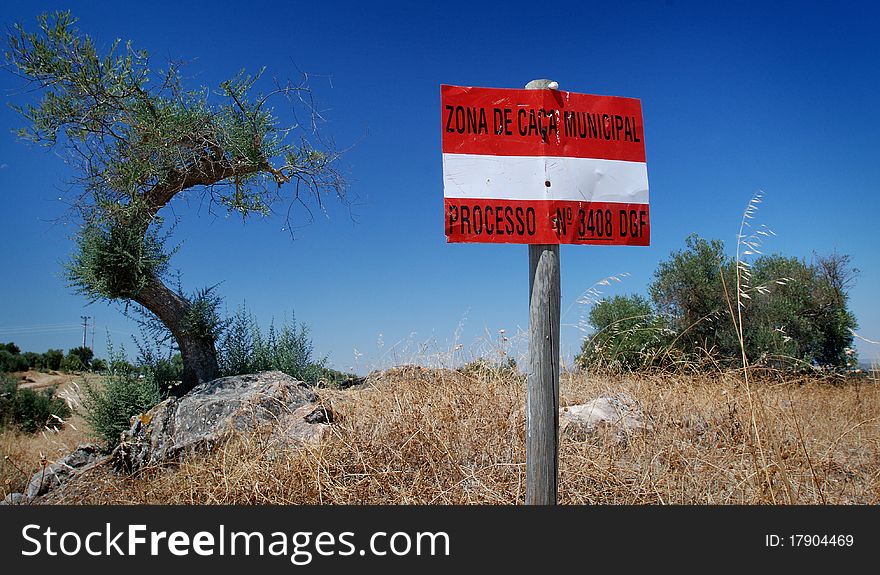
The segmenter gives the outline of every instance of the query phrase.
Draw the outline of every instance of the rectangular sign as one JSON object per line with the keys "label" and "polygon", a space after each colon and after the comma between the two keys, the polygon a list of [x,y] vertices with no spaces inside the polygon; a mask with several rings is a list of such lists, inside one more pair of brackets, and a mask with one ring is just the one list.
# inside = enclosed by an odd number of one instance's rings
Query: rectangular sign
{"label": "rectangular sign", "polygon": [[527,90],[442,86],[441,93],[445,231],[448,242],[475,242],[490,243],[650,245],[648,186],[641,105],[638,99],[589,95],[555,90]]}

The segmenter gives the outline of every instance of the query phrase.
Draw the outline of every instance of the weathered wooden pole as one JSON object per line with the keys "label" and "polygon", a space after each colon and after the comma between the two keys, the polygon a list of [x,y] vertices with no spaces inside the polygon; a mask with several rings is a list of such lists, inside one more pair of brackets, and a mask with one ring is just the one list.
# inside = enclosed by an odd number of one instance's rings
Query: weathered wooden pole
{"label": "weathered wooden pole", "polygon": [[[529,371],[527,388],[526,435],[526,491],[525,504],[530,505],[555,505],[557,500],[558,456],[558,426],[560,358],[560,272],[559,245],[534,244],[529,246]],[[526,85],[526,89],[556,89],[559,85],[549,80],[533,80]]]}

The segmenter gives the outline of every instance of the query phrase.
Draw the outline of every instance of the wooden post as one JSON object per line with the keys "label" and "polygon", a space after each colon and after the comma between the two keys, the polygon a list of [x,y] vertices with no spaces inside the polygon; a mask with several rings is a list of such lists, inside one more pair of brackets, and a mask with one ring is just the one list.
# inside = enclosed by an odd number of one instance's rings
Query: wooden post
{"label": "wooden post", "polygon": [[[557,501],[558,455],[558,428],[560,357],[560,272],[559,245],[529,245],[529,370],[527,388],[526,434],[526,491],[525,504],[530,505],[555,505]],[[555,89],[559,85],[549,80],[533,80],[526,85],[526,89]]]}

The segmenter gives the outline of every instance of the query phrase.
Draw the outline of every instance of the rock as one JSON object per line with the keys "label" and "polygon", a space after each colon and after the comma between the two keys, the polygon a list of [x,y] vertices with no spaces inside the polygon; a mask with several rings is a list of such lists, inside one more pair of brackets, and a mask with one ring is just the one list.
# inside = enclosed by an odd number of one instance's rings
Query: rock
{"label": "rock", "polygon": [[153,407],[147,414],[133,417],[131,427],[113,454],[116,467],[130,471],[149,465],[181,460],[189,453],[209,450],[229,436],[230,432],[255,429],[268,425],[274,426],[273,438],[287,443],[310,441],[323,433],[323,423],[332,421],[331,412],[315,414],[320,411],[316,394],[304,383],[278,371],[222,378],[201,384],[179,399],[170,398]]}
{"label": "rock", "polygon": [[300,446],[306,444],[319,444],[325,432],[333,421],[334,415],[330,408],[321,405],[307,404],[280,418],[269,439],[269,445],[277,449],[281,449]]}
{"label": "rock", "polygon": [[607,396],[601,396],[585,404],[569,406],[560,409],[560,435],[565,435],[577,441],[583,441],[597,433],[600,428],[607,428],[613,431],[613,437],[618,440],[625,440],[627,435],[636,432],[650,429],[650,425],[645,423],[644,414],[636,401],[630,395],[623,393]]}
{"label": "rock", "polygon": [[73,452],[35,473],[29,481],[25,494],[27,498],[37,497],[57,488],[72,477],[77,471],[98,460],[101,454],[99,445],[93,444],[81,444]]}
{"label": "rock", "polygon": [[25,505],[30,503],[30,499],[25,494],[21,493],[8,493],[2,501],[0,501],[0,505]]}
{"label": "rock", "polygon": [[346,379],[339,383],[336,387],[341,390],[352,388],[359,388],[363,387],[367,379],[366,377],[351,377]]}

